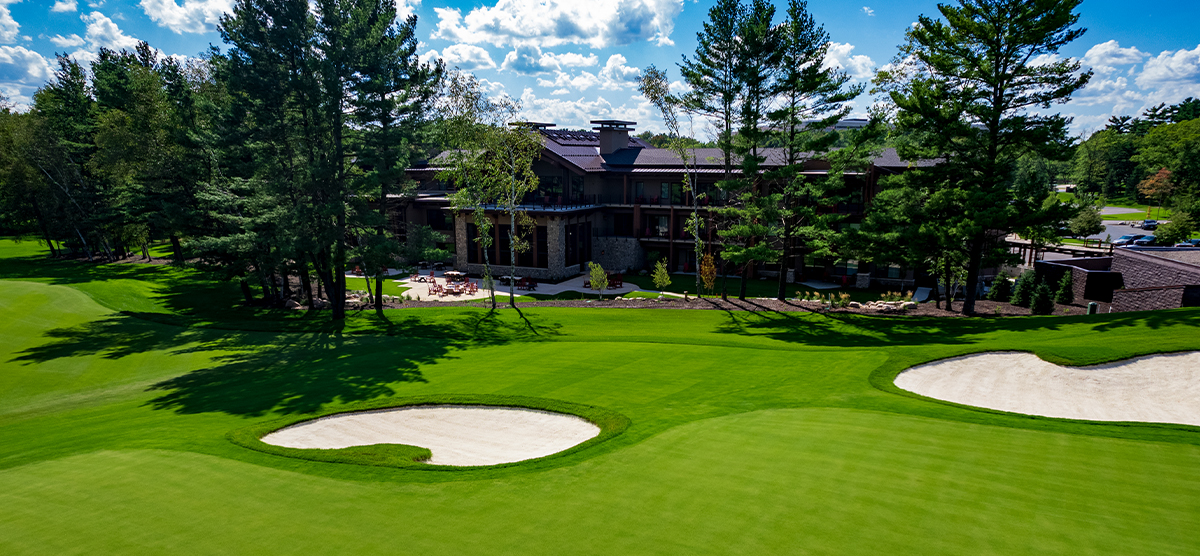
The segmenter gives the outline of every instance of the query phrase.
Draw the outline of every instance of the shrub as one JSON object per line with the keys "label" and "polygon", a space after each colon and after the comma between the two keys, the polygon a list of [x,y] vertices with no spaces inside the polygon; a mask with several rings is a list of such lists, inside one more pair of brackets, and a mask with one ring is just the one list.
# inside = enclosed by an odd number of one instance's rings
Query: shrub
{"label": "shrub", "polygon": [[659,259],[656,263],[652,275],[652,279],[655,285],[660,291],[660,293],[668,287],[671,283],[670,277],[665,260]]}
{"label": "shrub", "polygon": [[1046,281],[1041,281],[1033,288],[1033,292],[1031,298],[1031,312],[1036,315],[1048,315],[1053,313],[1055,306],[1052,288]]}
{"label": "shrub", "polygon": [[1007,274],[1002,273],[1001,275],[995,278],[987,296],[989,300],[1000,302],[1007,302],[1012,298],[1013,292],[1013,286],[1011,281]]}
{"label": "shrub", "polygon": [[1064,274],[1060,282],[1054,299],[1056,303],[1063,304],[1072,304],[1074,301],[1074,296],[1072,274],[1072,270],[1067,270]]}
{"label": "shrub", "polygon": [[704,254],[701,260],[701,263],[699,268],[702,284],[704,291],[711,295],[715,288],[716,274],[716,268],[711,254]]}
{"label": "shrub", "polygon": [[1023,307],[1030,307],[1032,299],[1033,291],[1036,286],[1035,279],[1035,273],[1031,270],[1026,270],[1018,279],[1013,288],[1010,301],[1012,305]]}
{"label": "shrub", "polygon": [[607,273],[600,264],[593,262],[588,263],[591,288],[597,291],[600,299],[602,299],[603,292],[609,287]]}

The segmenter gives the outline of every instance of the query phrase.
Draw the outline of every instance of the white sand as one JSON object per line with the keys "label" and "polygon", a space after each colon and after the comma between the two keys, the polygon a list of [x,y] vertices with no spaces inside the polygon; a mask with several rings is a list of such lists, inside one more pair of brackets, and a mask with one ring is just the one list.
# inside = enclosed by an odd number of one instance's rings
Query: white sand
{"label": "white sand", "polygon": [[969,405],[1011,412],[1053,417],[1102,421],[1126,421],[1176,423],[1200,426],[1200,352],[1148,356],[1119,362],[1089,367],[1063,367],[1046,362],[1031,353],[996,352],[953,358],[915,367],[901,373],[894,382],[898,387],[928,397]]}
{"label": "white sand", "polygon": [[264,436],[261,441],[275,445],[296,448],[336,449],[375,444],[403,444],[429,448],[432,453],[431,464],[459,466],[492,465],[542,457],[562,451],[597,436],[601,430],[589,421],[572,415],[520,408],[441,405],[401,408],[334,415],[290,426]]}

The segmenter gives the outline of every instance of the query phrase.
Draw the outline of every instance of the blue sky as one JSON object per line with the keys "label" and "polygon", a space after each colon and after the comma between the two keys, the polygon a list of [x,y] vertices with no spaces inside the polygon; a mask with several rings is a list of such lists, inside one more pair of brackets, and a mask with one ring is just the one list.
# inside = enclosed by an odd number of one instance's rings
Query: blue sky
{"label": "blue sky", "polygon": [[[507,94],[522,100],[527,119],[557,123],[562,127],[586,127],[589,119],[616,118],[638,120],[640,129],[659,129],[657,113],[636,93],[634,80],[642,68],[653,63],[677,79],[676,62],[695,49],[695,35],[705,19],[712,0],[485,0],[469,2],[438,0],[399,0],[401,13],[417,13],[422,56],[437,57],[479,76],[494,94]],[[50,77],[54,53],[67,53],[86,62],[102,46],[121,49],[144,39],[168,55],[194,56],[221,40],[214,28],[221,12],[231,9],[234,0],[0,0],[0,91],[19,106],[28,102],[34,90]],[[1061,52],[1063,56],[1079,58],[1096,72],[1091,85],[1058,110],[1075,117],[1075,130],[1082,134],[1099,127],[1113,114],[1134,114],[1158,102],[1174,103],[1188,96],[1200,97],[1200,35],[1194,26],[1200,15],[1200,2],[1190,0],[1131,3],[1108,0],[1085,0],[1079,10],[1087,34]],[[867,81],[874,70],[891,60],[906,31],[919,14],[936,15],[936,1],[811,0],[809,9],[830,34],[832,45],[827,63],[841,66],[861,83]],[[865,95],[856,100],[855,112],[862,115],[873,100]],[[700,122],[697,135],[705,135]]]}

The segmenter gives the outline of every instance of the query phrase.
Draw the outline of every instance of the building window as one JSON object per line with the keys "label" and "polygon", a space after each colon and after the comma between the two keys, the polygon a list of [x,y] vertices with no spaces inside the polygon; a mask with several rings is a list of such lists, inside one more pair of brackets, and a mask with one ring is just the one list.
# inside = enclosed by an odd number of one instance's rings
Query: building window
{"label": "building window", "polygon": [[614,214],[614,235],[620,237],[631,237],[634,235],[633,214]]}
{"label": "building window", "polygon": [[857,274],[858,270],[858,262],[855,260],[847,260],[843,261],[838,261],[835,266],[834,273],[836,275],[853,276]]}
{"label": "building window", "polygon": [[431,229],[439,231],[444,231],[452,229],[449,217],[446,213],[439,209],[428,209],[426,216],[427,223]]}
{"label": "building window", "polygon": [[887,269],[887,277],[890,279],[896,279],[900,278],[901,274],[901,267],[897,265],[889,265]]}
{"label": "building window", "polygon": [[591,260],[591,222],[584,222],[577,224],[570,224],[566,226],[565,249],[565,265],[569,266],[583,263]]}
{"label": "building window", "polygon": [[536,229],[537,268],[549,268],[548,261],[548,232],[546,226],[538,226]]}

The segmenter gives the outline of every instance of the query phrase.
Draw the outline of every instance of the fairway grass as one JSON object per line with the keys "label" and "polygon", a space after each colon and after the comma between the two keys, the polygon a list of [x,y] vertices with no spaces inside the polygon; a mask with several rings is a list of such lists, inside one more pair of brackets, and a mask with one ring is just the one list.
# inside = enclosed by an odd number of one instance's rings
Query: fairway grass
{"label": "fairway grass", "polygon": [[[1200,350],[1200,312],[1195,309],[1086,317],[936,319],[735,312],[550,308],[527,304],[522,313],[461,307],[356,313],[343,325],[322,313],[242,309],[236,289],[184,268],[41,261],[35,244],[0,241],[0,434],[0,554],[393,554],[1037,554],[1200,553],[1194,525],[1200,517],[1200,428],[1185,425],[1088,422],[1017,415],[928,399],[894,387],[896,373],[917,364],[985,351],[1027,351],[1056,364],[1089,365],[1153,353]],[[527,397],[595,407],[629,418],[619,433],[555,456],[504,466],[448,470],[311,461],[246,448],[229,440],[230,434],[367,406],[455,398]]]}

